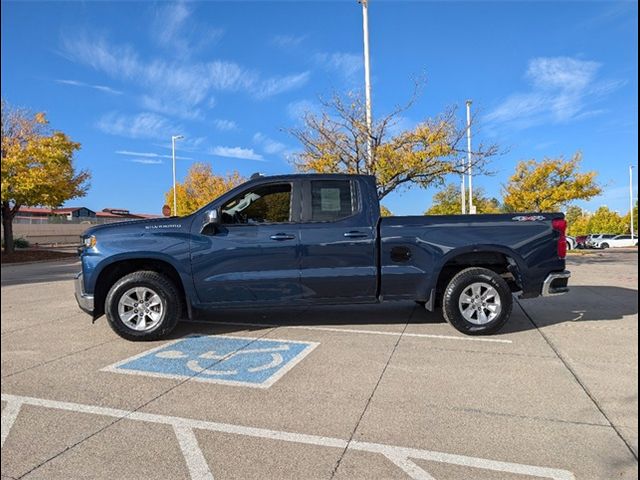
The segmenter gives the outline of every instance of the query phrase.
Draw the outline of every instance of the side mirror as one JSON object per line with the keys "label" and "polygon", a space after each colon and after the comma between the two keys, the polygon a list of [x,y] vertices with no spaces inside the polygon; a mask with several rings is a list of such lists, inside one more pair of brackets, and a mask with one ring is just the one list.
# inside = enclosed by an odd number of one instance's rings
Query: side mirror
{"label": "side mirror", "polygon": [[216,226],[220,224],[220,219],[217,208],[212,210],[205,211],[205,215],[202,228],[204,229],[206,227],[210,225]]}

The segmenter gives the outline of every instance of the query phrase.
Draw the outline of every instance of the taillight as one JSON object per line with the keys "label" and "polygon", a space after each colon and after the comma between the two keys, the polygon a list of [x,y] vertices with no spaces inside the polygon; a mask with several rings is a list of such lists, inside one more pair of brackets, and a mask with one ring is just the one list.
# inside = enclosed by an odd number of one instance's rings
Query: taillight
{"label": "taillight", "polygon": [[557,248],[558,257],[562,258],[566,258],[567,248],[566,233],[567,223],[565,219],[553,219],[552,222],[552,228],[560,233],[560,235],[558,239]]}

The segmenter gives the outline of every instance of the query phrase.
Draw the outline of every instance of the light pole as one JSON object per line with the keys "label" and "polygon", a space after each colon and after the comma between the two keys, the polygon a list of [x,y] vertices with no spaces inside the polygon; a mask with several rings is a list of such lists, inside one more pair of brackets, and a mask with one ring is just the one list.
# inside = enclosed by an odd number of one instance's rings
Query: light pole
{"label": "light pole", "polygon": [[633,202],[633,165],[629,165],[629,198],[630,204],[629,202],[630,212],[630,228],[632,240],[634,239],[634,225]]}
{"label": "light pole", "polygon": [[171,136],[172,140],[172,156],[173,178],[173,212],[174,216],[177,216],[177,200],[176,179],[176,172],[175,149],[175,141],[184,138],[184,136],[180,135]]}
{"label": "light pole", "polygon": [[460,184],[461,193],[460,191],[461,197],[461,212],[463,215],[466,214],[466,199],[465,182],[466,182],[464,170],[465,170],[465,161],[463,157],[461,160],[462,171],[461,176],[461,186]]}
{"label": "light pole", "polygon": [[371,167],[373,162],[373,150],[372,127],[371,98],[370,72],[369,49],[368,9],[368,0],[359,0],[362,5],[363,23],[364,62],[365,80],[365,107],[367,136],[367,154],[369,166]]}
{"label": "light pole", "polygon": [[473,200],[472,179],[472,163],[471,140],[471,110],[470,110],[472,101],[467,99],[466,103],[467,125],[467,146],[468,168],[468,177],[469,181],[468,190],[468,195],[469,199],[468,204],[469,213],[474,214]]}

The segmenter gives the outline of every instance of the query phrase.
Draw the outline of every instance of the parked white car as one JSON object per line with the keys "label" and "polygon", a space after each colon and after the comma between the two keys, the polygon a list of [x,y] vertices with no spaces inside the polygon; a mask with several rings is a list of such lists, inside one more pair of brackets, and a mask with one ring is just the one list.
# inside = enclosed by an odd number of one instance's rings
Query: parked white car
{"label": "parked white car", "polygon": [[577,248],[577,241],[575,237],[570,236],[566,236],[567,249],[570,250]]}
{"label": "parked white car", "polygon": [[596,242],[596,248],[604,249],[612,247],[632,247],[638,245],[638,238],[630,235],[618,235],[609,239],[603,239]]}
{"label": "parked white car", "polygon": [[614,238],[617,235],[613,234],[592,234],[587,237],[587,239],[585,243],[588,248],[600,248],[596,245],[602,241]]}

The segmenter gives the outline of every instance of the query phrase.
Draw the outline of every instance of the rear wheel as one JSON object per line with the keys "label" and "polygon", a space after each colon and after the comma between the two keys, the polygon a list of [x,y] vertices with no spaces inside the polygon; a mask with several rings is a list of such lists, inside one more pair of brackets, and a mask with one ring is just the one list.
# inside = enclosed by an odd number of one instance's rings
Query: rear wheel
{"label": "rear wheel", "polygon": [[500,329],[509,318],[512,310],[512,293],[506,281],[499,275],[489,269],[473,267],[463,270],[453,277],[445,290],[443,300],[443,313],[446,320],[461,332],[470,335],[484,335],[493,333]]}
{"label": "rear wheel", "polygon": [[105,311],[110,327],[120,336],[129,340],[152,340],[160,338],[169,333],[177,324],[181,310],[181,296],[173,282],[160,273],[152,271],[137,271],[123,277],[112,286],[105,300]]}
{"label": "rear wheel", "polygon": [[606,249],[610,247],[608,243],[602,243],[600,246],[601,249]]}

